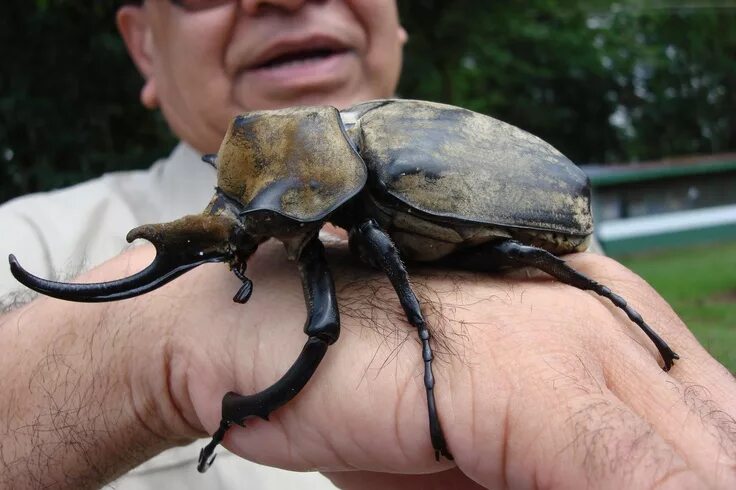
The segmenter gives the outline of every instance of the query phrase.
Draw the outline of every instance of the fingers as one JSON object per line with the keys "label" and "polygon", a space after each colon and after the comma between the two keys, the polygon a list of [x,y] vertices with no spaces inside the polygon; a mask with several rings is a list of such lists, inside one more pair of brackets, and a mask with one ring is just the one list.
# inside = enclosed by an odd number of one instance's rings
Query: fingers
{"label": "fingers", "polygon": [[[685,384],[701,384],[707,386],[711,399],[723,407],[736,407],[736,393],[733,389],[734,377],[726,368],[710,355],[689,330],[678,316],[644,280],[609,259],[606,263],[616,266],[605,271],[606,280],[611,281],[627,300],[649,318],[652,324],[680,355],[681,359],[675,363],[675,368],[668,374]],[[635,340],[643,348],[655,353],[650,343],[641,335],[636,336],[629,333],[630,337]],[[611,350],[601,353],[608,354],[604,359],[613,358]]]}
{"label": "fingers", "polygon": [[611,346],[598,350],[605,373],[605,382],[612,392],[644,420],[672,446],[688,465],[704,478],[720,487],[736,486],[736,402],[733,376],[707,353],[672,310],[644,281],[617,264],[608,261],[604,266],[614,266],[598,271],[626,297],[629,303],[641,311],[682,357],[669,373],[664,373],[650,361],[648,352],[654,355],[655,351],[646,339],[621,329],[622,334],[611,338]]}
{"label": "fingers", "polygon": [[[614,306],[597,297],[542,277],[510,279],[478,275],[439,274],[429,278],[413,275],[427,319],[440,346],[436,371],[438,412],[459,469],[475,481],[490,487],[523,486],[597,487],[702,486],[727,480],[711,480],[707,472],[728,470],[728,459],[712,456],[720,450],[718,432],[689,445],[688,440],[713,427],[689,419],[715,417],[711,412],[734,394],[733,384],[713,382],[722,374],[698,379],[698,372],[680,366],[694,356],[701,367],[712,364],[680,324],[660,319],[663,302],[634,276],[607,260],[572,258],[583,271],[625,297],[668,340],[683,358],[668,375],[659,369],[657,352],[646,337]],[[350,268],[334,254],[328,258],[336,275],[344,331],[304,391],[268,421],[255,420],[230,431],[224,445],[249,459],[293,469],[365,470],[377,473],[437,473],[452,466],[432,460],[422,379],[421,351],[386,278]],[[296,268],[279,267],[284,255],[280,251],[272,257],[259,252],[260,260],[248,265],[256,288],[249,305],[232,308],[227,295],[201,287],[212,298],[225,298],[213,308],[187,307],[180,316],[228,332],[200,339],[192,350],[202,353],[198,380],[188,377],[192,404],[206,427],[215,429],[219,416],[219,394],[233,389],[246,394],[266,387],[288,368],[303,343],[302,324],[305,312]],[[713,406],[704,395],[693,396],[692,385],[699,383],[712,393]],[[178,338],[188,335],[183,327]]]}
{"label": "fingers", "polygon": [[[497,389],[493,380],[476,375],[474,383],[487,383],[488,387],[476,387],[471,391],[476,394],[489,393],[495,401],[479,399],[471,400],[475,413],[471,431],[460,435],[471,442],[462,446],[467,452],[455,448],[456,460],[460,469],[473,479],[490,488],[652,488],[666,481],[666,486],[694,488],[706,485],[673,447],[650,424],[608,390],[603,374],[591,356],[560,353],[543,353],[539,358],[518,359],[510,368],[525,375],[510,379],[510,383]],[[491,407],[482,413],[480,407]]]}
{"label": "fingers", "polygon": [[[696,458],[704,464],[720,450],[712,444],[686,447],[684,435],[680,447],[670,440],[670,435],[680,430],[680,422],[659,420],[655,410],[644,412],[628,398],[620,398],[607,387],[608,359],[617,358],[624,364],[633,359],[647,368],[638,379],[630,379],[641,401],[655,407],[664,403],[649,393],[647,387],[656,383],[665,390],[671,378],[658,367],[657,351],[645,336],[614,307],[591,295],[555,285],[533,280],[524,284],[519,283],[502,295],[497,292],[490,311],[485,312],[485,348],[477,357],[482,360],[466,377],[452,384],[472,383],[474,398],[455,400],[454,413],[463,413],[459,406],[472,406],[470,421],[455,418],[456,431],[449,438],[459,467],[475,479],[492,487],[544,485],[559,478],[572,486],[591,486],[590,477],[601,487],[648,486],[661,483],[685,483],[703,485],[713,482],[713,470],[727,471],[727,459],[717,468],[696,466]],[[653,313],[664,303],[652,293],[644,307],[633,300],[645,318],[660,318]],[[614,277],[600,280],[617,291],[621,282]],[[620,372],[625,382],[627,373],[639,366],[622,365]],[[661,332],[669,339],[673,333],[688,337],[672,328]],[[624,281],[632,281],[631,273],[624,273]],[[471,323],[484,321],[480,315]],[[668,411],[671,401],[660,409]],[[628,293],[642,289],[640,284]],[[678,342],[687,351],[687,343]],[[467,454],[457,447],[468,448]],[[700,449],[698,456],[689,454]],[[500,455],[496,460],[487,455]]]}
{"label": "fingers", "polygon": [[606,379],[613,392],[644,420],[648,421],[654,431],[662,435],[687,464],[706,479],[717,483],[717,487],[736,487],[736,423],[732,414],[724,410],[731,407],[724,407],[713,400],[707,388],[700,384],[686,384],[678,381],[676,372],[670,376],[659,371],[644,359],[629,355],[626,360],[613,361],[607,364]]}
{"label": "fingers", "polygon": [[[702,378],[683,376],[684,369],[677,365],[669,374],[662,372],[647,359],[632,352],[606,359],[606,382],[613,392],[643,419],[648,421],[656,432],[661,434],[690,467],[707,480],[715,482],[717,487],[736,487],[736,421],[734,417],[734,405],[718,403],[708,386],[715,386]],[[684,357],[680,364],[687,364],[689,357]],[[697,381],[683,381],[689,378]]]}

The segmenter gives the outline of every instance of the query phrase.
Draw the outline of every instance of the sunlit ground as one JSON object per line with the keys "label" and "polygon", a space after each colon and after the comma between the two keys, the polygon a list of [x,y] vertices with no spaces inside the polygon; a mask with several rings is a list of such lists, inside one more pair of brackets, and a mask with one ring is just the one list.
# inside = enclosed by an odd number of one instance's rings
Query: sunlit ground
{"label": "sunlit ground", "polygon": [[651,283],[671,305],[707,349],[732,372],[736,374],[736,241],[724,244],[685,249],[649,255],[632,256],[617,259]]}

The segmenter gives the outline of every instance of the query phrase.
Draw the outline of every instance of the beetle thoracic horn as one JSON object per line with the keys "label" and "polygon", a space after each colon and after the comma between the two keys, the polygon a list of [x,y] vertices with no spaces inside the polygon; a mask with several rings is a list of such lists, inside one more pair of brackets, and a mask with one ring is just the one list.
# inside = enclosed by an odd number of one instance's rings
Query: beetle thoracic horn
{"label": "beetle thoracic horn", "polygon": [[141,226],[130,231],[127,237],[129,243],[138,238],[144,238],[152,242],[156,248],[156,256],[150,265],[141,271],[126,278],[106,282],[81,284],[52,281],[35,276],[23,269],[13,254],[9,256],[11,272],[19,282],[38,292],[64,300],[84,302],[103,302],[131,298],[159,288],[187,271],[206,263],[227,261],[230,257],[227,247],[231,221],[223,217],[202,215],[184,217],[171,223]]}

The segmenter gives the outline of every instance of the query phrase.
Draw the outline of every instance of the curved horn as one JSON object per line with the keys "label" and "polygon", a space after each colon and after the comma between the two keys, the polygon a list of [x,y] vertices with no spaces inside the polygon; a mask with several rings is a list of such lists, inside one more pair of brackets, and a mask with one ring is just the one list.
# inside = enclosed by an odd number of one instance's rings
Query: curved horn
{"label": "curved horn", "polygon": [[156,256],[150,265],[141,271],[126,278],[106,282],[81,284],[57,282],[39,278],[23,269],[13,254],[9,256],[11,272],[18,281],[37,292],[60,299],[83,302],[103,302],[129,298],[143,294],[158,288],[186,272],[205,263],[227,261],[231,255],[228,249],[228,242],[234,223],[231,219],[220,216],[197,215],[185,217],[169,223],[141,226],[130,231],[127,236],[128,243],[140,237],[151,241],[156,249]]}

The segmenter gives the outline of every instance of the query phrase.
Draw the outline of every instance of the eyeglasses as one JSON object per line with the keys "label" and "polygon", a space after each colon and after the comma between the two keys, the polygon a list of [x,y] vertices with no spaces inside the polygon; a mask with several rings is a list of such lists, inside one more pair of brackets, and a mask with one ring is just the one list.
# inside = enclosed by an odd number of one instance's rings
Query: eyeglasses
{"label": "eyeglasses", "polygon": [[[227,4],[234,3],[235,0],[167,0],[172,4],[184,10],[195,12],[215,8]],[[143,4],[144,0],[123,0],[123,4],[134,4],[139,5]]]}
{"label": "eyeglasses", "polygon": [[190,11],[198,11],[205,10],[217,7],[222,5],[227,4],[232,2],[232,0],[168,0],[173,4],[185,10]]}

